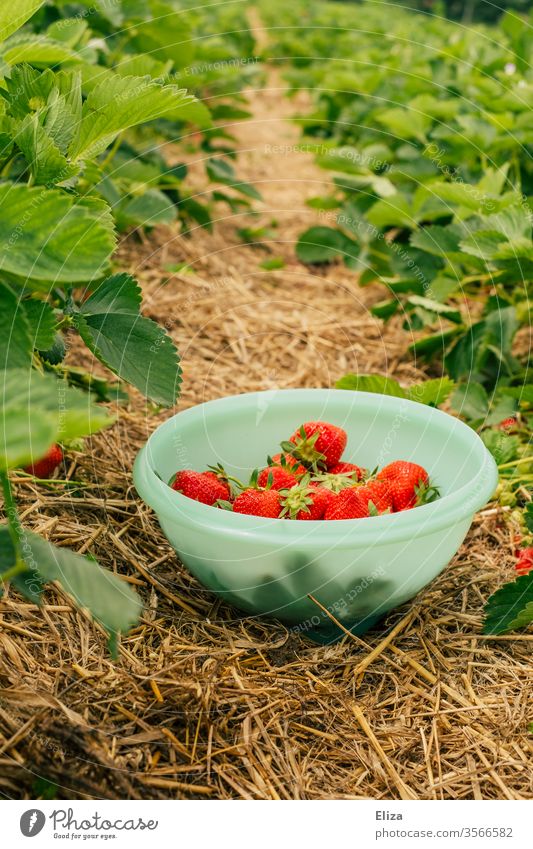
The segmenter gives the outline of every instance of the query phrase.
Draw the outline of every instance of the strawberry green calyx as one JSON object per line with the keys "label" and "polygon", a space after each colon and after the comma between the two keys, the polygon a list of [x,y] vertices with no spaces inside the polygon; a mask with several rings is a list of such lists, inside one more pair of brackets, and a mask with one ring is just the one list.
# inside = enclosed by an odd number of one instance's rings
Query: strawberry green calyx
{"label": "strawberry green calyx", "polygon": [[312,481],[329,490],[332,492],[337,493],[348,487],[353,487],[359,480],[357,475],[353,472],[343,472],[341,473],[330,473],[316,474],[312,476]]}
{"label": "strawberry green calyx", "polygon": [[214,503],[213,507],[214,506],[227,511],[233,511],[233,503],[229,501],[223,499],[219,499]]}
{"label": "strawberry green calyx", "polygon": [[298,439],[295,443],[288,441],[282,441],[281,446],[282,450],[299,461],[308,468],[315,469],[326,467],[326,456],[316,449],[316,444],[320,435],[318,431],[307,437],[304,427],[302,426],[299,431]]}
{"label": "strawberry green calyx", "polygon": [[313,520],[323,518],[326,508],[329,496],[328,492],[321,487],[311,482],[310,475],[306,475],[300,483],[288,490],[284,490],[280,491],[282,509],[280,514],[280,518],[284,518],[302,520],[306,519]]}
{"label": "strawberry green calyx", "polygon": [[229,486],[231,490],[233,483],[239,490],[243,490],[247,487],[240,480],[228,474],[222,464],[218,463],[215,465],[208,465],[208,470],[214,473],[219,480]]}
{"label": "strawberry green calyx", "polygon": [[414,506],[419,506],[433,502],[440,497],[440,491],[438,487],[429,483],[422,483],[414,488],[416,499]]}

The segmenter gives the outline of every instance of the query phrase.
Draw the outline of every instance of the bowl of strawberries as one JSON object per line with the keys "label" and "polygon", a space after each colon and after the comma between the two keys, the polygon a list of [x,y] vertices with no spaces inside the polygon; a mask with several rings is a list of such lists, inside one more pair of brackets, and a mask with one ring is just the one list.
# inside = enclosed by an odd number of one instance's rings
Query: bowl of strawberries
{"label": "bowl of strawberries", "polygon": [[141,498],[154,509],[164,533],[184,564],[204,586],[247,613],[277,618],[319,642],[329,642],[349,631],[362,634],[387,611],[413,597],[448,564],[460,546],[476,513],[490,498],[498,481],[495,462],[476,433],[461,421],[437,409],[397,397],[345,390],[299,389],[251,393],[205,402],[177,414],[158,427],[138,454],[134,469],[134,483]]}

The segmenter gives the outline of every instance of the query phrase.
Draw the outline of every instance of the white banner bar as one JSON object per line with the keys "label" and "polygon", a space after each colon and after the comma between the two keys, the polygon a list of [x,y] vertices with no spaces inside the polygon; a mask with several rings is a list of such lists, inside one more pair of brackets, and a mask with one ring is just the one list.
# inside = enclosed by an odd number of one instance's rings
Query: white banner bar
{"label": "white banner bar", "polygon": [[220,801],[208,808],[210,801],[119,801],[4,801],[2,805],[3,819],[0,845],[6,849],[21,847],[36,849],[77,845],[108,846],[135,849],[139,847],[192,847],[200,849],[303,849],[316,846],[356,849],[401,847],[425,849],[451,847],[532,849],[533,801],[447,801],[377,802],[369,800],[272,802],[268,809],[262,801],[245,802]]}

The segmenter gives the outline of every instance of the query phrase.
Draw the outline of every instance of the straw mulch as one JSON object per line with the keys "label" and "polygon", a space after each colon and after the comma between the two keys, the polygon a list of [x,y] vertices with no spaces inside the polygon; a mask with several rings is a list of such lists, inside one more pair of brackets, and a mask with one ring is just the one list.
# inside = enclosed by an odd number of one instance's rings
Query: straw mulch
{"label": "straw mulch", "polygon": [[[91,553],[137,587],[146,604],[142,623],[122,641],[119,662],[111,662],[103,634],[56,589],[48,590],[42,609],[26,603],[11,589],[0,603],[0,790],[7,797],[30,797],[54,791],[59,798],[412,799],[532,799],[530,720],[532,700],[531,633],[491,639],[480,637],[484,600],[513,573],[510,533],[498,508],[490,507],[477,519],[458,557],[432,585],[367,635],[320,648],[275,622],[245,618],[200,587],[177,561],[149,509],[136,497],[130,477],[133,457],[147,435],[168,413],[157,414],[134,392],[131,403],[114,427],[89,441],[85,452],[68,454],[67,476],[87,484],[76,496],[59,485],[43,489],[21,480],[16,487],[25,523],[58,544]],[[143,281],[147,298],[146,313],[164,322],[180,346],[184,365],[183,407],[231,393],[277,387],[329,386],[348,369],[394,374],[407,383],[421,376],[405,353],[409,339],[397,323],[385,327],[368,313],[368,305],[384,296],[379,286],[359,289],[352,273],[338,265],[316,272],[304,268],[294,258],[294,241],[304,228],[319,221],[317,213],[304,205],[305,197],[326,193],[328,176],[316,168],[310,155],[290,149],[299,139],[296,127],[284,119],[296,107],[283,100],[276,76],[271,76],[267,88],[251,98],[255,117],[236,129],[241,150],[238,173],[258,184],[266,198],[259,218],[228,218],[224,209],[213,234],[198,229],[186,240],[174,229],[125,242],[120,259]],[[272,221],[278,221],[267,247],[242,245],[234,229]],[[260,261],[272,255],[285,257],[287,267],[274,273],[261,270]],[[188,261],[192,270],[166,273],[164,265]]]}

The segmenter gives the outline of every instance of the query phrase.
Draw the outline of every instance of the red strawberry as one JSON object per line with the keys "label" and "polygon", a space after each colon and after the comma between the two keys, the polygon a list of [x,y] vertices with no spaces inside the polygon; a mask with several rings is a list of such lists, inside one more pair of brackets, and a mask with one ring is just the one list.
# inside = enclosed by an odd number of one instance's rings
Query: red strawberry
{"label": "red strawberry", "polygon": [[343,429],[325,422],[316,421],[304,423],[290,438],[289,442],[283,442],[281,446],[283,450],[288,452],[305,464],[314,468],[323,467],[330,468],[338,464],[347,443],[347,434]]}
{"label": "red strawberry", "polygon": [[328,505],[330,494],[321,487],[316,484],[309,481],[309,477],[307,475],[297,486],[292,488],[287,492],[281,492],[282,511],[281,516],[286,516],[290,519],[303,520],[317,520],[322,519]]}
{"label": "red strawberry", "polygon": [[352,463],[346,462],[341,462],[329,469],[329,473],[332,475],[352,473],[350,474],[356,481],[361,480],[367,475],[367,470]]}
{"label": "red strawberry", "polygon": [[276,453],[272,458],[267,458],[269,462],[269,465],[281,466],[289,470],[298,477],[303,476],[307,470],[304,466],[299,463],[297,459],[290,454],[284,453]]}
{"label": "red strawberry", "polygon": [[364,498],[360,495],[361,487],[352,487],[343,490],[337,494],[330,497],[324,516],[324,520],[340,520],[349,519],[366,518],[370,515],[368,505]]}
{"label": "red strawberry", "polygon": [[393,512],[393,496],[388,482],[374,479],[361,486],[357,487],[360,497],[363,498],[369,509],[369,515],[375,515],[375,513]]}
{"label": "red strawberry", "polygon": [[515,566],[516,571],[520,574],[528,574],[533,568],[533,547],[528,547],[519,550],[517,560]]}
{"label": "red strawberry", "polygon": [[273,489],[266,489],[248,488],[238,495],[233,504],[233,512],[242,514],[258,516],[266,518],[279,518],[281,510],[281,497],[279,492]]}
{"label": "red strawberry", "polygon": [[289,469],[274,465],[265,468],[258,474],[257,483],[261,488],[267,487],[276,490],[289,489],[298,484],[298,478]]}
{"label": "red strawberry", "polygon": [[377,476],[378,480],[385,481],[389,484],[394,510],[397,512],[412,508],[428,499],[428,495],[437,493],[435,489],[429,487],[429,477],[425,469],[419,465],[411,462],[399,460],[391,463],[382,469]]}
{"label": "red strawberry", "polygon": [[228,484],[224,482],[212,471],[207,471],[202,473],[192,470],[181,470],[176,475],[174,480],[171,485],[171,488],[194,500],[204,504],[212,506],[219,500],[226,501],[231,498],[231,492]]}
{"label": "red strawberry", "polygon": [[507,432],[511,431],[516,429],[518,423],[516,417],[509,417],[501,421],[498,425],[498,429]]}
{"label": "red strawberry", "polygon": [[24,471],[40,479],[48,479],[63,460],[63,452],[61,448],[58,444],[53,444],[45,456],[33,464],[24,467]]}

